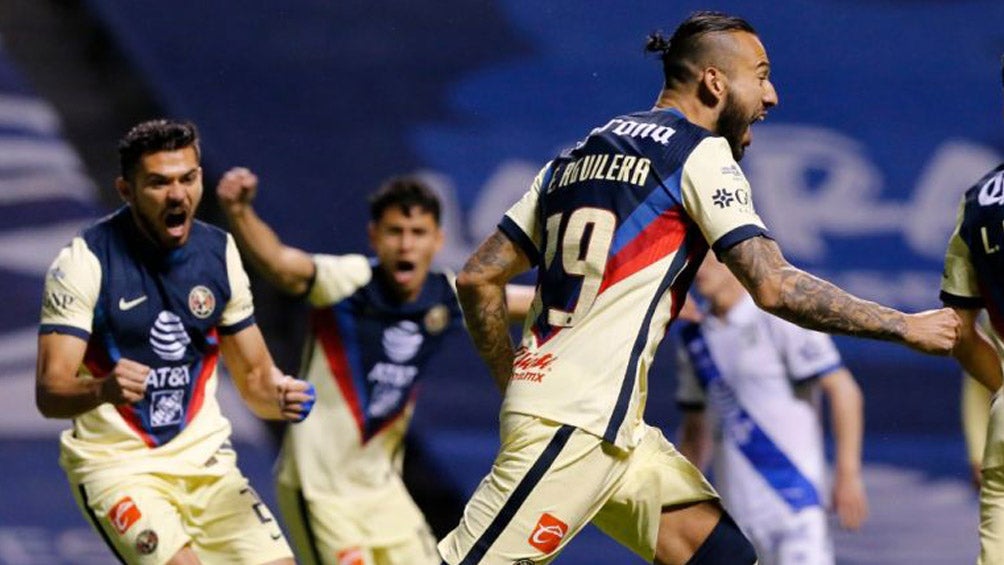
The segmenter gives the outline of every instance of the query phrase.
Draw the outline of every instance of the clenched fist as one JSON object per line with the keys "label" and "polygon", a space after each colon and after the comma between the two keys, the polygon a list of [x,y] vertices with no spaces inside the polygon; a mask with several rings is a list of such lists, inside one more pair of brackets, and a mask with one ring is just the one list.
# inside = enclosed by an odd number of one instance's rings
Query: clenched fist
{"label": "clenched fist", "polygon": [[147,380],[150,370],[147,366],[123,357],[116,364],[111,373],[106,376],[101,384],[100,394],[103,401],[116,404],[136,403],[144,398]]}
{"label": "clenched fist", "polygon": [[949,355],[957,343],[961,333],[961,321],[956,313],[949,307],[906,315],[907,326],[904,338],[906,345],[925,353],[940,355]]}
{"label": "clenched fist", "polygon": [[222,209],[229,216],[233,217],[241,214],[249,207],[255,198],[258,186],[258,179],[248,168],[236,167],[227,171],[221,179],[217,187],[217,194]]}
{"label": "clenched fist", "polygon": [[282,419],[296,423],[300,422],[306,419],[313,407],[316,397],[315,389],[312,384],[285,374],[277,383],[277,392]]}

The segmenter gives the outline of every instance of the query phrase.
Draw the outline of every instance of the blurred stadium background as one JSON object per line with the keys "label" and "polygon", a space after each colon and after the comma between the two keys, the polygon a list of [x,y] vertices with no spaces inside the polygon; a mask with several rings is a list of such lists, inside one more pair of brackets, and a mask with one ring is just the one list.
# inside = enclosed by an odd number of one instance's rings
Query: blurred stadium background
{"label": "blurred stadium background", "polygon": [[[659,63],[642,55],[643,36],[657,28],[669,32],[692,10],[715,7],[749,18],[767,46],[781,103],[754,132],[754,143],[743,163],[760,210],[792,261],[868,298],[913,311],[936,306],[941,258],[961,191],[1001,160],[1004,138],[998,65],[1004,46],[1004,5],[998,0],[802,0],[693,2],[537,0],[443,0],[427,3],[398,0],[235,0],[155,2],[130,0],[0,0],[0,404],[0,564],[107,563],[112,559],[78,513],[57,464],[57,435],[66,422],[43,420],[33,409],[35,334],[44,271],[55,253],[80,227],[117,206],[115,141],[135,121],[161,115],[192,119],[202,130],[207,189],[201,216],[219,223],[212,189],[222,170],[247,165],[263,178],[258,210],[289,243],[311,250],[339,253],[365,250],[365,194],[391,173],[422,172],[444,196],[448,243],[441,262],[456,268],[551,155],[617,113],[650,107],[660,85]],[[837,535],[837,553],[842,564],[940,564],[973,562],[977,506],[968,479],[958,421],[958,372],[949,360],[926,358],[892,345],[839,338],[838,345],[867,395],[866,477],[874,515],[863,533]],[[456,521],[462,502],[487,470],[497,445],[497,395],[464,335],[455,335],[424,384],[410,444],[408,476],[439,533]],[[295,372],[303,326],[302,307],[255,282],[258,318],[282,367]],[[276,432],[254,420],[227,389],[224,404],[235,426],[243,469],[268,496]],[[648,420],[672,434],[677,422],[670,355],[662,354],[652,373]],[[590,529],[557,561],[575,564],[635,563],[639,560]]]}

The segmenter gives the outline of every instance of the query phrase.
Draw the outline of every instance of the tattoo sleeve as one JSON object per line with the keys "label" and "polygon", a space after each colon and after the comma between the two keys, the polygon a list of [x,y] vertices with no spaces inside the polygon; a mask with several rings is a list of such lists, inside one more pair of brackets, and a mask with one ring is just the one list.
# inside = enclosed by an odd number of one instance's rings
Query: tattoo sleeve
{"label": "tattoo sleeve", "polygon": [[468,331],[479,354],[488,366],[492,376],[500,390],[504,391],[511,375],[514,356],[514,348],[509,332],[509,323],[505,295],[505,286],[508,280],[529,266],[527,259],[503,234],[495,231],[468,260],[458,278],[457,285],[458,296],[463,312]]}
{"label": "tattoo sleeve", "polygon": [[828,332],[901,342],[906,332],[906,320],[903,313],[853,296],[834,285],[794,267],[785,260],[775,242],[763,237],[753,237],[734,246],[724,253],[723,260],[751,294],[763,309],[803,327]]}

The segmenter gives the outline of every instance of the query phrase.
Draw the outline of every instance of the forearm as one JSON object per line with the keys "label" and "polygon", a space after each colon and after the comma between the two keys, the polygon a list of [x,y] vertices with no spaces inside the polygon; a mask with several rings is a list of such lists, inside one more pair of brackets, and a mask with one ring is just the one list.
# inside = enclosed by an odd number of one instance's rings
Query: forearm
{"label": "forearm", "polygon": [[35,399],[38,410],[46,418],[73,418],[91,410],[109,400],[102,385],[107,378],[79,378],[78,370],[83,360],[86,347],[86,342],[72,336],[53,333],[39,335],[37,349]]}
{"label": "forearm", "polygon": [[458,296],[469,333],[479,354],[488,366],[492,377],[500,391],[504,391],[511,376],[514,357],[514,348],[509,333],[509,319],[506,303],[504,286],[489,284],[472,286],[458,286]]}
{"label": "forearm", "polygon": [[844,369],[840,380],[827,395],[830,404],[831,424],[836,450],[835,468],[838,476],[855,476],[861,473],[863,427],[864,414],[862,394],[850,375]]}
{"label": "forearm", "polygon": [[251,325],[237,333],[220,337],[220,346],[224,361],[232,379],[242,398],[254,414],[263,419],[281,419],[279,380],[283,378],[281,371],[276,367],[257,325]]}
{"label": "forearm", "polygon": [[259,418],[269,420],[282,420],[280,391],[277,376],[282,376],[279,371],[271,367],[252,368],[245,376],[245,386],[240,391],[243,399],[251,411]]}
{"label": "forearm", "polygon": [[967,373],[992,392],[997,390],[1001,385],[1002,376],[1001,362],[995,349],[982,335],[974,334],[969,338],[960,340],[952,354],[959,362]]}
{"label": "forearm", "polygon": [[904,341],[907,331],[907,320],[903,313],[854,296],[830,283],[794,267],[785,260],[774,242],[763,237],[756,237],[738,244],[725,253],[725,262],[748,290],[762,309],[803,327],[826,332],[895,341]]}
{"label": "forearm", "polygon": [[227,213],[229,226],[239,247],[251,264],[271,284],[290,294],[301,294],[306,291],[312,272],[312,264],[309,257],[301,251],[284,245],[275,232],[257,214],[250,205],[243,208],[240,213]]}
{"label": "forearm", "polygon": [[506,299],[506,286],[509,280],[529,267],[529,260],[501,232],[496,231],[484,241],[466,263],[456,281],[458,297],[469,333],[479,354],[486,363],[492,376],[500,390],[504,392],[511,376],[514,357],[514,349],[509,333],[509,317]]}
{"label": "forearm", "polygon": [[769,312],[804,327],[830,333],[837,333],[891,341],[903,341],[906,334],[906,319],[903,313],[876,303],[858,298],[825,281],[798,269],[790,266],[782,272],[780,303]]}
{"label": "forearm", "polygon": [[36,383],[36,405],[40,413],[47,418],[58,418],[63,419],[74,418],[95,408],[105,402],[102,392],[101,383],[98,379],[81,379],[74,376],[69,378],[55,379],[48,379],[46,384]]}

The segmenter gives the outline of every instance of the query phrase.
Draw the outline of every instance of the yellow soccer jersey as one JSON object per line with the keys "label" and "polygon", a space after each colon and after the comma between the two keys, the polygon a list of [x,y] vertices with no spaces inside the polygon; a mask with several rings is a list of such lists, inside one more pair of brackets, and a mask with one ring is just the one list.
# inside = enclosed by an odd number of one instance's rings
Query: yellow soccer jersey
{"label": "yellow soccer jersey", "polygon": [[595,130],[574,149],[545,166],[526,195],[509,210],[498,227],[538,266],[538,293],[525,328],[501,411],[529,414],[579,427],[622,447],[634,447],[640,439],[649,365],[670,321],[678,311],[695,272],[710,244],[718,253],[747,238],[767,233],[752,204],[749,184],[731,154],[727,142],[686,121],[676,110],[659,110],[622,116]]}
{"label": "yellow soccer jersey", "polygon": [[987,310],[991,324],[998,335],[1004,334],[1004,258],[1004,215],[999,194],[1004,178],[1004,163],[988,173],[964,194],[958,209],[956,227],[950,239],[945,258],[941,292],[941,299],[946,305],[967,309],[983,308]]}
{"label": "yellow soccer jersey", "polygon": [[963,238],[964,234],[962,227],[965,217],[966,199],[962,198],[957,213],[956,226],[950,238],[945,257],[941,289],[943,300],[948,297],[948,304],[964,307],[979,308],[983,305],[977,277],[967,242]]}
{"label": "yellow soccer jersey", "polygon": [[151,366],[145,398],[137,403],[121,405],[103,404],[75,418],[72,427],[61,435],[61,463],[74,482],[148,472],[184,475],[224,472],[204,465],[230,435],[230,424],[221,414],[215,395],[217,384],[218,334],[234,333],[254,323],[250,286],[232,237],[215,228],[196,221],[187,245],[168,253],[156,250],[136,229],[126,207],[86,230],[58,254],[46,278],[40,333],[63,333],[89,341],[79,378],[104,378],[122,357]]}
{"label": "yellow soccer jersey", "polygon": [[431,271],[417,301],[401,304],[375,274],[376,262],[360,255],[315,255],[316,275],[307,297],[312,307],[309,336],[300,376],[315,385],[317,400],[310,418],[286,430],[277,478],[283,486],[298,487],[309,501],[329,500],[345,509],[339,518],[344,527],[360,532],[360,543],[387,544],[411,535],[425,520],[403,492],[400,480],[404,436],[413,412],[416,383],[430,355],[448,328],[460,326],[460,314],[450,276]]}

